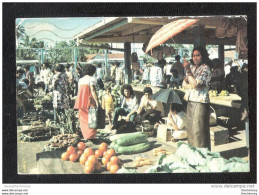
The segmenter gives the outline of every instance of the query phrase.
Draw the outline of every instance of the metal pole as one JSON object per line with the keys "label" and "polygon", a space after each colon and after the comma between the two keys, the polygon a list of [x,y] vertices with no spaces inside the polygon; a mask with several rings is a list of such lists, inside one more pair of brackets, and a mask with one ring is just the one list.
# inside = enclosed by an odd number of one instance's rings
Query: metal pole
{"label": "metal pole", "polygon": [[107,56],[108,58],[107,52],[107,48],[105,51],[105,76],[107,76],[107,70],[108,60]]}
{"label": "metal pole", "polygon": [[45,63],[44,62],[44,49],[42,47],[41,52],[41,64]]}

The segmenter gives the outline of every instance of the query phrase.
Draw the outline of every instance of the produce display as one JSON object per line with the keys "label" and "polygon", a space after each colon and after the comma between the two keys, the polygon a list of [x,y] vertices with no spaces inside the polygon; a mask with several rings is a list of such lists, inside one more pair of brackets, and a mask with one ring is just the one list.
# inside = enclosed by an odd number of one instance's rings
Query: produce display
{"label": "produce display", "polygon": [[55,150],[67,148],[69,146],[75,146],[80,140],[80,139],[79,135],[75,134],[59,134],[61,135],[54,136],[49,140],[48,144],[44,146],[43,151],[53,151]]}
{"label": "produce display", "polygon": [[[74,162],[79,161],[80,165],[84,165],[84,172],[88,174],[96,172],[100,172],[106,168],[106,170],[110,171],[110,173],[116,173],[120,168],[122,164],[121,160],[116,156],[116,152],[112,149],[108,149],[108,145],[104,142],[99,145],[98,149],[94,151],[91,147],[86,148],[85,142],[78,142],[77,147],[69,146],[66,151],[66,152],[62,153],[61,158],[62,160],[67,161]],[[102,165],[103,163],[104,167]]]}
{"label": "produce display", "polygon": [[151,125],[149,121],[145,120],[147,121],[144,121],[139,125],[136,126],[136,130],[141,132],[145,134],[150,137],[154,135],[155,132],[154,125]]}
{"label": "produce display", "polygon": [[146,165],[151,165],[152,163],[152,161],[146,158],[137,157],[134,161],[133,163],[133,167],[140,167]]}
{"label": "produce display", "polygon": [[216,172],[249,172],[250,168],[249,163],[244,161],[240,158],[234,157],[235,158],[226,159],[220,156],[220,153],[216,152],[212,152],[205,148],[195,148],[190,145],[183,142],[179,142],[177,147],[176,153],[169,155],[162,154],[159,158],[156,165],[149,168],[145,173],[183,173]]}
{"label": "produce display", "polygon": [[219,96],[229,96],[229,92],[226,90],[222,90],[219,94]]}
{"label": "produce display", "polygon": [[36,110],[39,110],[44,108],[45,109],[53,109],[53,97],[50,95],[46,95],[44,96],[37,96],[34,100],[34,106]]}
{"label": "produce display", "polygon": [[152,152],[154,156],[163,155],[161,154],[165,154],[168,155],[173,153],[164,149],[159,148],[157,149],[153,149],[153,151]]}
{"label": "produce display", "polygon": [[111,142],[110,147],[113,148],[114,148],[117,153],[124,154],[132,154],[141,153],[146,151],[150,148],[150,144],[147,138],[149,137],[143,133],[137,132],[136,133],[132,133],[122,134],[115,136],[111,137],[112,144]]}
{"label": "produce display", "polygon": [[19,121],[19,123],[25,126],[31,125],[32,123],[36,121],[43,122],[47,120],[48,118],[48,116],[43,114],[44,113],[34,112],[28,112],[30,113],[26,113]]}
{"label": "produce display", "polygon": [[49,124],[49,120],[47,120],[46,123],[39,121],[33,121],[31,125],[28,130],[23,130],[20,134],[20,135],[19,139],[26,142],[28,141],[29,142],[35,141],[42,140],[49,138],[52,136],[57,134],[59,130],[57,127],[48,125]]}
{"label": "produce display", "polygon": [[227,90],[223,90],[219,93],[218,94],[216,90],[210,90],[209,93],[210,97],[223,96],[229,96],[229,92]]}

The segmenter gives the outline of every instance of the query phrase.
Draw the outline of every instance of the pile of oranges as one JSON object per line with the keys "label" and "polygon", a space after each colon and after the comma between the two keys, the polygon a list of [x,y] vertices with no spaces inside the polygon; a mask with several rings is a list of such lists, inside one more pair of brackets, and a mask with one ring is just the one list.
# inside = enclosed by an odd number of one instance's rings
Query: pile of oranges
{"label": "pile of oranges", "polygon": [[[84,168],[84,172],[89,174],[94,172],[95,171],[99,171],[99,173],[102,169],[102,163],[110,173],[116,173],[119,169],[122,164],[122,163],[118,157],[116,156],[116,152],[112,149],[108,149],[108,145],[104,142],[99,145],[98,149],[94,151],[92,148],[86,148],[86,147],[85,143],[81,142],[77,143],[77,148],[70,146],[68,147],[66,152],[65,152],[61,155],[61,159],[67,161],[65,160],[69,160],[72,162],[76,162],[79,158],[79,162],[81,165],[85,165]],[[100,159],[100,163],[98,159]]]}

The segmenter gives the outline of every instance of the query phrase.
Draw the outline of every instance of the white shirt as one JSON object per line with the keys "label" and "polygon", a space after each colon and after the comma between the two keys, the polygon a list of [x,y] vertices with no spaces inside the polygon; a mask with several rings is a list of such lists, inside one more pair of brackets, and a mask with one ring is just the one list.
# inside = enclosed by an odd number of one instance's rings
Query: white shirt
{"label": "white shirt", "polygon": [[119,67],[115,69],[115,80],[121,80],[122,78],[122,69]]}
{"label": "white shirt", "polygon": [[96,73],[96,78],[99,79],[99,78],[103,79],[103,69],[101,68],[97,68]]}
{"label": "white shirt", "polygon": [[163,104],[159,101],[153,100],[149,100],[145,97],[147,96],[142,96],[140,104],[140,109],[142,109],[142,108],[146,110],[148,109],[152,109],[154,107],[156,108],[154,109],[161,112],[161,116],[164,116],[164,109]]}
{"label": "white shirt", "polygon": [[88,86],[92,85],[96,85],[96,79],[94,77],[86,75],[87,76],[81,77],[83,78],[79,79],[79,84],[78,82],[79,87],[81,85],[90,85]]}
{"label": "white shirt", "polygon": [[163,77],[162,73],[162,69],[161,68],[157,66],[153,66],[152,68],[151,66],[150,74],[150,78],[151,86],[155,87],[160,86],[162,86],[161,82],[162,82]]}
{"label": "white shirt", "polygon": [[170,69],[171,71],[172,64],[167,64],[165,70],[165,74],[167,75],[171,75]]}
{"label": "white shirt", "polygon": [[49,83],[51,79],[51,72],[49,68],[47,69],[45,69],[41,71],[41,75],[42,79],[45,84],[49,84]]}
{"label": "white shirt", "polygon": [[[175,115],[169,113],[173,119],[176,124],[179,130],[180,129],[184,129],[186,126],[186,113],[182,111],[183,112],[180,112]],[[169,121],[169,117],[167,120],[167,124],[171,124],[170,119]]]}
{"label": "white shirt", "polygon": [[227,75],[230,73],[231,66],[230,65],[226,65],[224,68],[225,74],[225,78],[226,76]]}

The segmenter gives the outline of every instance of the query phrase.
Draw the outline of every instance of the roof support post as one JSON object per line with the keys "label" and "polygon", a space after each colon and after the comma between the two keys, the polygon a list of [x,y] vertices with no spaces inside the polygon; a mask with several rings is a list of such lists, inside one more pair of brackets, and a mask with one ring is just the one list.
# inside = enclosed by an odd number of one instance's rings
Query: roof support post
{"label": "roof support post", "polygon": [[225,59],[224,52],[224,45],[222,44],[221,43],[218,47],[218,56],[220,61],[222,65],[221,69],[222,68],[224,68],[224,57]]}
{"label": "roof support post", "polygon": [[206,41],[205,36],[206,38],[205,33],[205,29],[204,25],[200,25],[198,26],[197,26],[193,28],[194,38],[194,48],[198,46],[203,46],[205,49],[206,45]]}
{"label": "roof support post", "polygon": [[124,44],[124,55],[125,67],[125,71],[124,80],[126,84],[130,84],[132,81],[132,73],[130,63],[131,47],[131,43],[127,42],[125,43]]}

